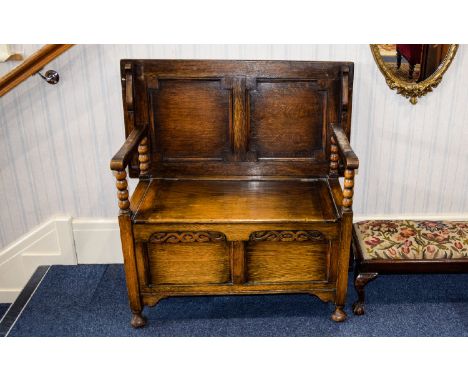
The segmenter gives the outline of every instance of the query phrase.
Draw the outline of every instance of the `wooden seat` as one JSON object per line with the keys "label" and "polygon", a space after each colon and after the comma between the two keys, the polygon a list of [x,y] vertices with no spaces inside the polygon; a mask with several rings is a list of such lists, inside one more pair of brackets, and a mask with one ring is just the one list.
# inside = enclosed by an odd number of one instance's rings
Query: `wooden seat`
{"label": "wooden seat", "polygon": [[338,216],[334,207],[333,200],[325,179],[320,179],[309,181],[296,181],[216,180],[180,180],[158,179],[150,182],[139,206],[135,213],[134,218],[134,223],[206,223],[279,222],[335,222]]}
{"label": "wooden seat", "polygon": [[[160,299],[171,296],[276,293],[308,293],[335,304],[332,320],[342,321],[347,317],[343,309],[346,295],[352,220],[352,202],[355,170],[359,161],[349,145],[353,71],[353,63],[337,62],[175,60],[121,60],[121,69],[126,141],[110,163],[117,180],[120,228],[128,295],[133,316],[131,323],[135,328],[145,325],[142,308],[155,305]],[[135,190],[129,197],[127,171],[130,177],[140,178]],[[340,187],[339,176],[344,176],[344,189]]]}

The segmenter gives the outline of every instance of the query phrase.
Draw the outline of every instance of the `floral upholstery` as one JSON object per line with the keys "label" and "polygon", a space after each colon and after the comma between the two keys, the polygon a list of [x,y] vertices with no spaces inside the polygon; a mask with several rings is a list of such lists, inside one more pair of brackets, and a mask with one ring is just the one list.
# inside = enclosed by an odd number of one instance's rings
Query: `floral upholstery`
{"label": "floral upholstery", "polygon": [[468,222],[442,221],[383,220],[368,220],[354,224],[355,230],[363,256],[365,260],[411,260],[468,259]]}

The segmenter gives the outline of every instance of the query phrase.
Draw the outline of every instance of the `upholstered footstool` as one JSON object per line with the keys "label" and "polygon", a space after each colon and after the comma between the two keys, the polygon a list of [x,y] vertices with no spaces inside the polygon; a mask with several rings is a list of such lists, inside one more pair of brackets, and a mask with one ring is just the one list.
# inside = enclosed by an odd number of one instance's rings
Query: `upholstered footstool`
{"label": "upholstered footstool", "polygon": [[368,220],[355,223],[353,227],[353,233],[352,248],[355,260],[355,269],[354,285],[358,295],[358,299],[353,305],[353,312],[357,315],[364,315],[364,287],[380,274],[399,273],[461,273],[468,272],[468,221],[425,221],[403,220]]}

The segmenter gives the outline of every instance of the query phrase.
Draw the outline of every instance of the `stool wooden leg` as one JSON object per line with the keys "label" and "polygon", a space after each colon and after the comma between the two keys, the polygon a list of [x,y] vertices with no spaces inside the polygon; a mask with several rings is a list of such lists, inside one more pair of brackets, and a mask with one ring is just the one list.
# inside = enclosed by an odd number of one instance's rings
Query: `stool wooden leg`
{"label": "stool wooden leg", "polygon": [[369,282],[375,279],[378,275],[378,273],[359,273],[359,271],[356,271],[354,282],[354,285],[358,295],[358,300],[354,303],[352,308],[355,315],[364,315],[364,301],[365,297],[364,288]]}

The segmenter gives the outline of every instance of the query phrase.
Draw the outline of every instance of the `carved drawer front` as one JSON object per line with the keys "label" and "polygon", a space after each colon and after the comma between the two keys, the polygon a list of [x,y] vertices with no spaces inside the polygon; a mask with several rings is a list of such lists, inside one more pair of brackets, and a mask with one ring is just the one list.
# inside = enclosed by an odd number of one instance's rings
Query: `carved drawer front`
{"label": "carved drawer front", "polygon": [[148,264],[150,284],[177,284],[181,285],[194,284],[222,284],[231,282],[229,252],[225,236],[218,232],[187,232],[183,233],[173,232],[171,233],[156,233],[151,236],[148,243]]}
{"label": "carved drawer front", "polygon": [[321,281],[327,281],[329,265],[329,242],[317,231],[270,231],[268,232],[256,232],[252,234],[246,248],[246,273],[248,282],[253,283],[302,282]]}

